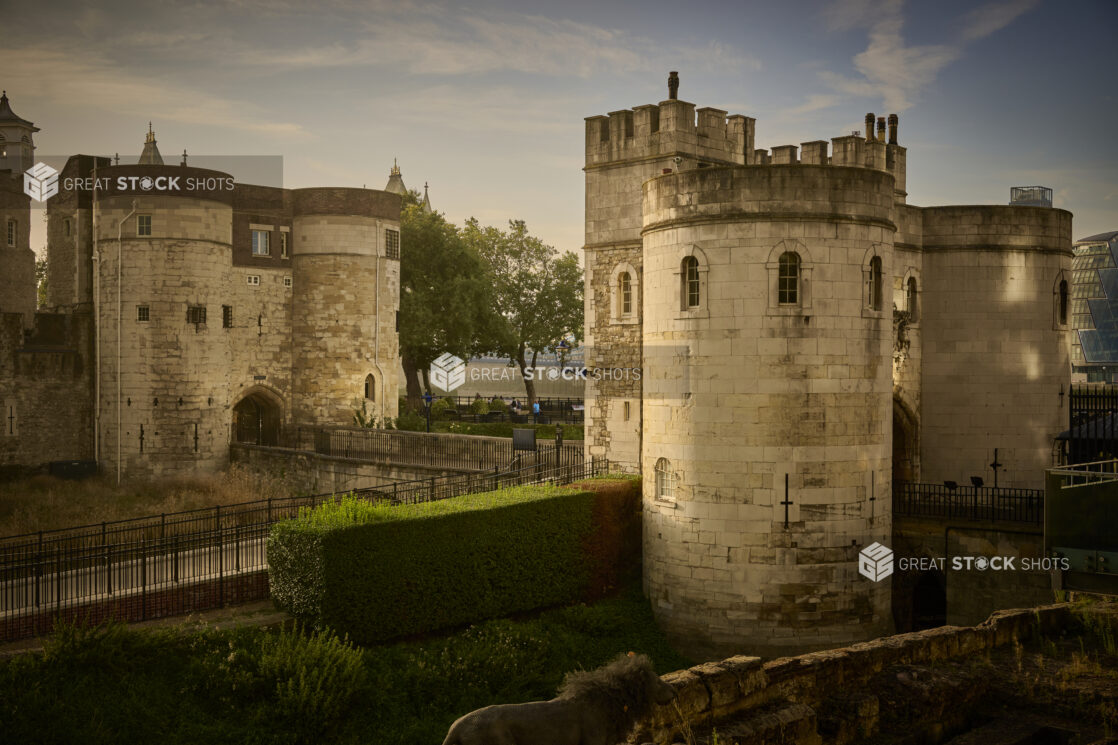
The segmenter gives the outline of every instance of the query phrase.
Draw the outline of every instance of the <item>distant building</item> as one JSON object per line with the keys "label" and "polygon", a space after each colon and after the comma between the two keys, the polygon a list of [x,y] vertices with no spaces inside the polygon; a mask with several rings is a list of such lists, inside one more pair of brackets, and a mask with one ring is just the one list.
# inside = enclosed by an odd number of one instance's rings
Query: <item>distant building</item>
{"label": "distant building", "polygon": [[29,245],[30,203],[22,188],[22,169],[31,165],[34,125],[13,115],[5,95],[0,100],[0,134],[19,145],[0,166],[0,223],[6,232],[0,244],[0,401],[5,427],[0,433],[0,471],[64,460],[95,460],[106,470],[130,476],[186,475],[220,468],[228,462],[230,441],[274,445],[293,427],[348,425],[361,401],[376,419],[397,416],[400,195],[386,191],[335,187],[290,189],[236,183],[229,173],[163,162],[150,126],[139,163],[121,164],[90,155],[71,156],[60,174],[61,191],[47,201],[48,312],[36,312],[35,261]]}
{"label": "distant building", "polygon": [[1102,382],[1118,382],[1118,286],[1118,230],[1083,238],[1073,245],[1072,282],[1070,307],[1072,327],[1077,331],[1072,340],[1071,357],[1073,381]]}

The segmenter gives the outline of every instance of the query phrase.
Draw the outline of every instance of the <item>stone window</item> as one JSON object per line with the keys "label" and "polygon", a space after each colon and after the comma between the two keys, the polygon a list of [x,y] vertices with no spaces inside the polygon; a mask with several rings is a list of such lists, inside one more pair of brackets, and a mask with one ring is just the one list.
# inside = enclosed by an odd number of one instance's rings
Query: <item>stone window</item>
{"label": "stone window", "polygon": [[675,501],[674,479],[671,469],[670,461],[665,458],[660,458],[656,461],[655,468],[655,499],[662,501]]}
{"label": "stone window", "polygon": [[65,237],[71,237],[71,219],[67,218],[63,220],[63,229]]}
{"label": "stone window", "polygon": [[386,257],[390,259],[400,259],[400,238],[398,230],[390,229],[385,229],[385,235]]}
{"label": "stone window", "polygon": [[623,401],[623,421],[629,421],[631,414],[631,401]]}
{"label": "stone window", "polygon": [[152,215],[137,215],[137,236],[152,236]]}
{"label": "stone window", "polygon": [[791,305],[798,304],[799,300],[800,268],[800,258],[796,253],[788,251],[782,254],[779,259],[778,286],[778,303],[784,305]]}
{"label": "stone window", "polygon": [[610,287],[609,308],[611,322],[617,324],[633,324],[638,322],[638,309],[640,305],[640,298],[639,275],[635,267],[628,263],[622,262],[613,267],[610,277]]}
{"label": "stone window", "polygon": [[289,239],[290,235],[288,231],[281,229],[280,238],[280,254],[281,258],[285,259],[289,258]]}
{"label": "stone window", "polygon": [[17,225],[16,220],[9,218],[7,222],[6,240],[8,247],[14,247],[16,243]]}
{"label": "stone window", "polygon": [[285,288],[291,288],[293,284],[292,277],[286,275],[283,279],[283,284]]}
{"label": "stone window", "polygon": [[870,259],[866,276],[866,309],[874,311],[881,311],[883,304],[883,275],[882,260],[880,256],[875,255]]}
{"label": "stone window", "polygon": [[915,277],[910,276],[907,280],[905,288],[905,309],[909,314],[910,322],[917,320],[918,305],[917,282]]}
{"label": "stone window", "polygon": [[233,328],[233,308],[229,305],[222,305],[222,320],[223,328]]}
{"label": "stone window", "polygon": [[688,256],[683,259],[681,270],[683,307],[689,309],[701,307],[699,263],[697,258],[693,256]]}
{"label": "stone window", "polygon": [[246,280],[248,285],[253,286],[259,286],[260,282],[260,275],[247,275]]}
{"label": "stone window", "polygon": [[375,380],[374,375],[370,374],[366,376],[364,383],[364,398],[371,401],[375,401]]}
{"label": "stone window", "polygon": [[1067,325],[1068,311],[1068,301],[1069,297],[1068,288],[1068,282],[1065,280],[1061,280],[1059,285],[1058,312],[1058,322],[1060,326]]}
{"label": "stone window", "polygon": [[189,306],[187,310],[187,322],[196,325],[204,325],[206,322],[206,306]]}
{"label": "stone window", "polygon": [[679,319],[707,318],[709,313],[708,290],[708,283],[709,262],[701,248],[697,245],[684,246],[678,257],[676,277],[679,295]]}
{"label": "stone window", "polygon": [[258,230],[254,229],[252,231],[252,255],[257,256],[270,256],[270,232],[263,230]]}
{"label": "stone window", "polygon": [[137,322],[148,322],[150,319],[150,307],[146,305],[137,306]]}
{"label": "stone window", "polygon": [[0,133],[0,158],[7,158],[7,147],[6,142],[4,136]]}

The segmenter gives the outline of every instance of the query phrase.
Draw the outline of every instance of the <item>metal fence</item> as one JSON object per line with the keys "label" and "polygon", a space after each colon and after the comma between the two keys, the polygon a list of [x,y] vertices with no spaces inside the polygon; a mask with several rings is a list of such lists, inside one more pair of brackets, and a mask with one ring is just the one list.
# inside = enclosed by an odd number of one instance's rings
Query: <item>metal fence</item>
{"label": "metal fence", "polygon": [[[48,630],[57,616],[99,618],[114,614],[126,620],[141,620],[222,606],[229,600],[267,597],[263,572],[267,569],[266,540],[272,524],[298,515],[299,511],[335,497],[334,493],[275,499],[0,538],[0,639],[18,639]],[[409,504],[530,483],[563,483],[608,472],[610,466],[606,460],[549,464],[539,463],[519,469],[396,482],[353,492],[360,497],[389,504]],[[261,580],[246,583],[245,577]]]}
{"label": "metal fence", "polygon": [[943,484],[928,484],[897,481],[893,485],[893,515],[898,516],[963,519],[967,520],[1024,523],[1039,525],[1043,522],[1044,506],[1044,491],[1035,489],[958,486],[952,489]]}
{"label": "metal fence", "polygon": [[[491,402],[494,397],[484,398],[464,396],[440,397],[454,402],[454,410],[446,413],[455,418],[467,421],[528,423],[534,422],[534,417],[525,397],[495,397],[504,401],[508,407],[505,411],[480,414],[474,412],[473,407],[476,401]],[[581,398],[559,397],[540,397],[536,399],[540,406],[539,423],[552,423],[559,422],[577,424],[583,424],[585,400]],[[511,404],[515,400],[519,405],[519,411],[512,411]]]}
{"label": "metal fence", "polygon": [[324,455],[374,461],[386,465],[409,465],[464,470],[471,469],[486,470],[498,467],[504,469],[524,465],[572,465],[583,461],[583,447],[581,441],[564,443],[556,440],[539,440],[534,451],[516,451],[512,439],[483,437],[455,434],[419,433],[406,431],[353,428],[298,428],[285,443],[287,447],[315,452]]}
{"label": "metal fence", "polygon": [[1056,438],[1062,446],[1061,458],[1062,464],[1073,464],[1106,460],[1118,456],[1118,385],[1085,384],[1071,386],[1069,392],[1069,429]]}

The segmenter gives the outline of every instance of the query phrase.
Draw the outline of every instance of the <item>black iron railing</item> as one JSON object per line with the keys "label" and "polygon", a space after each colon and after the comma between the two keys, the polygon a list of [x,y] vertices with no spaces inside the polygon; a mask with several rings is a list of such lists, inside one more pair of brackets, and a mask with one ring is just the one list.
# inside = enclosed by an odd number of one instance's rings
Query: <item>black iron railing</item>
{"label": "black iron railing", "polygon": [[953,489],[943,484],[931,484],[904,482],[893,482],[893,514],[897,516],[962,519],[967,520],[1024,523],[1039,525],[1043,522],[1044,500],[1044,491],[1035,489],[980,487],[958,485]]}
{"label": "black iron railing", "polygon": [[[50,629],[54,617],[79,608],[83,613],[71,617],[102,617],[112,609],[126,620],[140,620],[222,606],[230,599],[266,598],[266,581],[245,584],[245,577],[260,579],[267,568],[266,539],[273,523],[297,516],[300,510],[336,497],[335,493],[267,500],[0,538],[0,640],[18,639]],[[569,462],[537,463],[522,468],[389,483],[374,488],[353,490],[360,497],[390,504],[416,503],[529,483],[564,483],[609,472],[607,460],[583,462],[581,458]]]}
{"label": "black iron railing", "polygon": [[1106,460],[1118,457],[1118,385],[1102,384],[1071,385],[1069,392],[1069,429],[1057,438],[1062,445],[1061,461],[1065,465]]}
{"label": "black iron railing", "polygon": [[[522,460],[528,457],[525,452],[514,450],[513,439],[482,437],[456,434],[420,433],[407,431],[353,428],[298,428],[285,444],[290,448],[311,451],[323,455],[373,461],[386,465],[408,465],[463,470],[476,469],[509,468],[520,455]],[[570,442],[560,445],[557,440],[540,439],[530,457],[533,463],[550,464],[569,464],[581,461],[583,450],[582,442]]]}

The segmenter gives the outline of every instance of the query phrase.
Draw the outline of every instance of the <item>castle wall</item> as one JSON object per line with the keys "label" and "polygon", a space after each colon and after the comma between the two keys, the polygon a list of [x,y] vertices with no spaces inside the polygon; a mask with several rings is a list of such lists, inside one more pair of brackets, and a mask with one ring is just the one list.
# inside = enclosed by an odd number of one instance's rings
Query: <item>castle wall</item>
{"label": "castle wall", "polygon": [[[30,200],[23,192],[20,174],[0,170],[0,312],[18,313],[22,315],[25,327],[31,327],[37,304],[35,269],[35,256],[30,247]],[[13,242],[9,244],[8,224],[13,221]]]}
{"label": "castle wall", "polygon": [[304,189],[295,191],[293,271],[294,275],[292,328],[293,362],[293,418],[295,424],[348,425],[364,396],[366,375],[374,375],[376,398],[366,404],[370,415],[380,418],[397,416],[399,343],[395,325],[399,299],[399,260],[387,258],[387,230],[399,231],[400,198],[390,193],[351,189]]}
{"label": "castle wall", "polygon": [[[232,353],[221,315],[227,273],[231,263],[231,206],[216,201],[185,196],[103,196],[99,201],[99,265],[98,320],[100,328],[100,459],[106,472],[114,473],[119,465],[125,475],[167,476],[219,469],[227,463],[231,413],[229,373]],[[136,213],[152,215],[152,236],[137,236],[135,215],[121,226],[122,240],[117,246],[117,228],[135,203]],[[197,324],[188,316],[188,307],[205,307],[205,321]],[[148,321],[141,320],[140,306],[148,308]],[[118,286],[118,252],[122,260]]]}
{"label": "castle wall", "polygon": [[0,313],[0,473],[38,467],[56,460],[88,460],[92,458],[92,320],[89,313],[32,315],[33,326],[26,340],[23,326],[27,317],[14,313]]}
{"label": "castle wall", "polygon": [[[890,360],[892,328],[888,298],[879,311],[868,306],[865,268],[873,255],[881,258],[884,279],[894,271],[893,176],[881,170],[805,165],[697,169],[655,178],[644,185],[644,443],[645,584],[659,623],[685,652],[704,657],[748,648],[766,656],[876,637],[890,628],[889,589],[858,576],[857,551],[874,540],[888,541],[892,379]],[[799,302],[782,305],[777,298],[776,260],[785,250],[799,253],[804,271]],[[700,306],[685,308],[681,263],[686,256],[699,261]],[[659,494],[657,471],[661,457],[670,462],[671,499]]]}
{"label": "castle wall", "polygon": [[1038,487],[1043,484],[1043,469],[1052,465],[1053,438],[1067,426],[1067,412],[1061,394],[1070,386],[1069,327],[1058,323],[1058,285],[1061,277],[1069,279],[1071,256],[1071,214],[1059,209],[1003,206],[930,207],[923,210],[924,287],[923,300],[923,386],[921,454],[921,480],[934,483],[949,479],[965,485],[973,475],[993,486],[995,447],[1000,464],[997,485],[1005,487]]}

